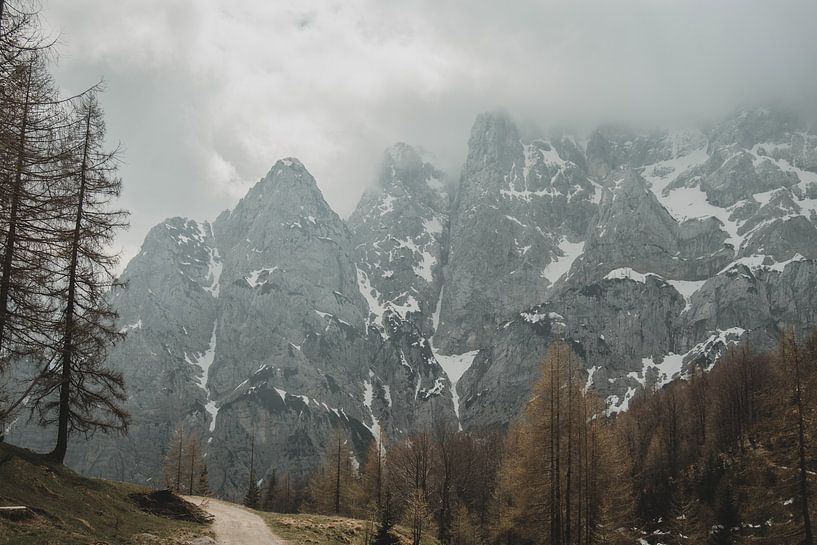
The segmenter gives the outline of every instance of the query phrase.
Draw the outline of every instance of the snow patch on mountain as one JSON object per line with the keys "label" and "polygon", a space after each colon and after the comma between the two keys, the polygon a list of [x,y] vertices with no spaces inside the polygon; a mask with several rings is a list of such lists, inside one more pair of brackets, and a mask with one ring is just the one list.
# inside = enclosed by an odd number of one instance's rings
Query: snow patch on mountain
{"label": "snow patch on mountain", "polygon": [[661,277],[652,273],[640,273],[629,267],[622,267],[609,272],[604,278],[606,280],[610,280],[623,279],[635,281],[641,283],[645,283],[648,277],[653,277],[661,279]]}
{"label": "snow patch on mountain", "polygon": [[126,333],[133,330],[140,329],[143,327],[142,319],[140,317],[137,321],[137,322],[123,326],[119,331],[119,333]]}
{"label": "snow patch on mountain", "polygon": [[748,267],[752,272],[765,271],[771,271],[782,272],[789,264],[799,262],[808,261],[805,257],[798,253],[788,260],[778,262],[768,255],[759,255],[755,254],[750,256],[745,256],[734,261],[717,274],[722,274],[733,269],[737,266],[742,265]]}
{"label": "snow patch on mountain", "polygon": [[[444,355],[434,351],[434,355],[437,361],[443,369],[451,385],[452,401],[454,405],[454,410],[459,423],[460,418],[459,403],[459,397],[456,386],[461,377],[471,366],[475,358],[479,352],[479,349],[465,353],[456,355]],[[461,422],[458,429],[462,429]]]}
{"label": "snow patch on mountain", "polygon": [[380,303],[380,294],[372,285],[367,273],[356,267],[359,291],[367,303],[369,311],[367,318],[367,325],[372,324],[378,325],[381,329],[383,326],[383,319],[386,309],[384,305]]}
{"label": "snow patch on mountain", "polygon": [[[247,282],[251,288],[255,288],[259,285],[266,283],[266,279],[274,272],[280,268],[276,266],[265,268],[252,271],[243,277]],[[264,279],[264,282],[259,282],[259,280],[263,275]]]}
{"label": "snow patch on mountain", "polygon": [[585,241],[575,242],[571,242],[563,236],[558,245],[561,256],[555,257],[545,268],[540,275],[547,279],[552,283],[554,283],[569,272],[574,261],[584,252]]}
{"label": "snow patch on mountain", "polygon": [[216,348],[217,338],[216,334],[217,330],[218,322],[216,321],[213,326],[212,332],[208,347],[203,353],[193,360],[186,358],[188,362],[201,368],[201,375],[198,379],[198,385],[205,391],[208,400],[205,407],[211,417],[210,428],[211,433],[214,429],[218,410],[214,400],[210,399],[210,393],[207,387],[210,369],[214,361]]}
{"label": "snow patch on mountain", "polygon": [[675,280],[665,280],[665,282],[669,284],[681,294],[686,303],[684,311],[691,309],[691,301],[693,296],[706,282],[705,280],[697,281]]}

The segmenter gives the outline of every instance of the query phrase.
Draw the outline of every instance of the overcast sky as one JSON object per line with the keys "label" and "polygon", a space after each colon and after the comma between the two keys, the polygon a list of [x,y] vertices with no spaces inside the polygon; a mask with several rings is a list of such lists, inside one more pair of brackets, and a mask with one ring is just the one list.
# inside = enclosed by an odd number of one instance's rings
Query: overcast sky
{"label": "overcast sky", "polygon": [[110,140],[124,145],[124,205],[132,211],[131,229],[120,238],[126,257],[134,255],[149,227],[173,215],[210,219],[231,206],[281,157],[297,156],[315,176],[328,202],[344,217],[349,214],[372,177],[384,148],[398,140],[421,146],[436,156],[438,164],[455,176],[464,157],[470,125],[478,112],[503,107],[520,120],[546,128],[565,125],[586,128],[609,120],[662,125],[694,123],[723,115],[737,106],[775,99],[811,109],[817,100],[817,0],[341,0],[43,0],[45,26],[59,38],[58,82],[70,93],[104,77],[108,88],[103,98]]}

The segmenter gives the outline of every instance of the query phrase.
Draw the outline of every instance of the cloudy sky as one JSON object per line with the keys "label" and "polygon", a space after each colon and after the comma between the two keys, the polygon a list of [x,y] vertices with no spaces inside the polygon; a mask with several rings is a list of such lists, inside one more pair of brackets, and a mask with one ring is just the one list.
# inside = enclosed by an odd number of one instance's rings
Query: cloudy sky
{"label": "cloudy sky", "polygon": [[135,253],[149,227],[175,214],[208,220],[232,205],[281,157],[298,156],[315,176],[329,203],[344,217],[349,214],[372,177],[383,149],[398,140],[420,145],[437,157],[438,164],[455,176],[464,156],[470,123],[478,112],[503,107],[523,122],[543,127],[570,126],[582,129],[607,121],[662,125],[696,123],[717,117],[741,105],[775,100],[813,109],[817,95],[817,3],[813,0],[341,0],[42,0],[46,26],[59,40],[58,81],[70,93],[102,78],[107,82],[104,104],[110,141],[124,145],[124,205],[132,211],[132,228],[120,238],[126,258]]}

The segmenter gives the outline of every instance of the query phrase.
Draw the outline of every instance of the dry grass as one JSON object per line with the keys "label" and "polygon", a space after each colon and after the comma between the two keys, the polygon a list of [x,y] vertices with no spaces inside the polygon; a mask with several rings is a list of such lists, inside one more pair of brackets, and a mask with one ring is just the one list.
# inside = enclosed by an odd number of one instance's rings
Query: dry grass
{"label": "dry grass", "polygon": [[[257,513],[265,520],[275,534],[295,545],[361,545],[365,543],[367,522],[363,520],[339,517],[309,514],[286,514],[262,512]],[[399,527],[395,530],[404,545],[410,545],[411,541],[407,529]],[[437,541],[430,536],[426,536],[422,541],[422,545],[437,545]],[[370,526],[369,531],[375,531]]]}
{"label": "dry grass", "polygon": [[133,484],[85,478],[61,466],[52,464],[36,453],[0,443],[0,505],[26,505],[38,514],[32,521],[13,522],[0,519],[0,545],[43,545],[47,544],[76,545],[103,543],[113,545],[133,545],[147,543],[154,545],[172,545],[188,543],[194,537],[212,534],[208,526],[162,518],[140,511],[127,497],[128,493],[142,492],[147,489]]}
{"label": "dry grass", "polygon": [[346,518],[304,514],[286,514],[258,512],[275,534],[294,544],[315,545],[347,545],[363,543],[365,534],[365,521]]}

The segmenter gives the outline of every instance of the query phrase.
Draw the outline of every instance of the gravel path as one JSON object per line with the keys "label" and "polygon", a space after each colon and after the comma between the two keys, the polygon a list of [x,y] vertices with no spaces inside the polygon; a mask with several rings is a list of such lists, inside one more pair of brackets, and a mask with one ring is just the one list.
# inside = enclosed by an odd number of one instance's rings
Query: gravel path
{"label": "gravel path", "polygon": [[238,505],[209,498],[191,496],[185,498],[214,515],[213,529],[216,535],[219,545],[286,545],[285,541],[273,534],[267,525],[260,517]]}

